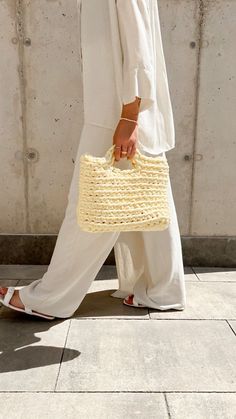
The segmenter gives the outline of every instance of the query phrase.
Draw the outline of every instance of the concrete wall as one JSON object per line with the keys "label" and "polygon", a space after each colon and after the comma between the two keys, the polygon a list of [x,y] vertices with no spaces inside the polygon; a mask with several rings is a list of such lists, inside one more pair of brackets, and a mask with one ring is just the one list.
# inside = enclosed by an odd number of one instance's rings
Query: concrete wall
{"label": "concrete wall", "polygon": [[[76,151],[83,121],[83,111],[78,16],[76,0],[0,0],[0,25],[1,29],[0,46],[0,91],[1,95],[0,118],[0,151],[1,155],[0,174],[0,231],[5,234],[22,233],[44,234],[57,233],[64,215]],[[236,236],[236,170],[235,136],[236,128],[235,108],[236,72],[235,40],[236,36],[236,0],[159,0],[159,6],[164,47],[176,127],[176,148],[168,153],[174,195],[182,235],[197,236]]]}

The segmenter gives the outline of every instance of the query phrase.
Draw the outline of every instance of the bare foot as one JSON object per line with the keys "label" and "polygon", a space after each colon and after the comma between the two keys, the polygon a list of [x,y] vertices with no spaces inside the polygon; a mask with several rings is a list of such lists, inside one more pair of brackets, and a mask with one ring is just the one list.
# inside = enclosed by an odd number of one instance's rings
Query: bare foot
{"label": "bare foot", "polygon": [[[19,294],[19,290],[15,290],[13,295],[9,302],[9,304],[18,308],[24,309],[25,307],[20,298]],[[7,293],[8,288],[6,287],[0,287],[0,295],[4,295],[3,296]],[[36,311],[32,310],[34,313],[43,314]]]}

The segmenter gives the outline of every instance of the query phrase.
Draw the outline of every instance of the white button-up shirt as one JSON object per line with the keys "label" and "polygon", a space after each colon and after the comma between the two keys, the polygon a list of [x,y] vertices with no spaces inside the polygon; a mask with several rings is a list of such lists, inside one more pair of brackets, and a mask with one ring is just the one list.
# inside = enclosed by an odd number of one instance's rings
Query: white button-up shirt
{"label": "white button-up shirt", "polygon": [[134,101],[137,96],[141,98],[140,111],[138,119],[139,124],[138,135],[138,144],[139,148],[150,153],[157,154],[172,149],[175,145],[175,133],[173,117],[160,26],[158,6],[156,0],[77,0],[80,8],[81,49],[82,53],[84,112],[84,123],[115,129],[120,118],[123,105]]}

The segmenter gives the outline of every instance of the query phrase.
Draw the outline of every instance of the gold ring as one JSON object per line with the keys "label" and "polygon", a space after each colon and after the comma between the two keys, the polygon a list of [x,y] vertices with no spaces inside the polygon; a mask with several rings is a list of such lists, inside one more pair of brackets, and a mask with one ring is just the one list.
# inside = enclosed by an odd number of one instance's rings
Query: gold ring
{"label": "gold ring", "polygon": [[127,154],[127,151],[121,151],[122,154]]}

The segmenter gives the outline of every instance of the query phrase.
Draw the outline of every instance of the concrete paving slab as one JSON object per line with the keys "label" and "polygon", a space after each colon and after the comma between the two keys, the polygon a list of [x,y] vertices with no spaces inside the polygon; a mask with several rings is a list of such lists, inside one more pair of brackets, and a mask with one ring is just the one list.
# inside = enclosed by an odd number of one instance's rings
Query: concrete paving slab
{"label": "concrete paving slab", "polygon": [[153,319],[236,319],[236,283],[223,283],[219,282],[215,283],[201,282],[186,284],[186,292],[187,302],[185,310],[181,311],[170,311],[162,312],[154,309],[150,309],[150,317]]}
{"label": "concrete paving slab", "polygon": [[133,393],[124,394],[110,393],[100,394],[52,393],[48,394],[42,393],[32,394],[17,394],[0,394],[0,400],[2,417],[9,418],[9,411],[11,412],[10,419],[17,419],[21,418],[28,419],[43,419],[55,417],[58,419],[73,419],[77,418],[82,419],[101,419],[110,418],[115,419],[134,418],[167,419],[168,415],[163,394],[137,394]]}
{"label": "concrete paving slab", "polygon": [[66,359],[68,354],[64,354],[56,391],[97,391],[101,392],[110,391],[140,391],[144,392],[157,391],[236,391],[236,340],[226,321],[205,321],[199,320],[179,321],[166,320],[160,321],[133,320],[129,321],[123,320],[85,320],[72,319],[66,347],[79,351],[80,356],[71,360]]}
{"label": "concrete paving slab", "polygon": [[179,394],[167,394],[167,400],[169,408],[170,414],[171,419],[188,419],[192,418],[197,419],[236,419],[236,393],[220,393],[214,394],[210,393],[186,394]]}
{"label": "concrete paving slab", "polygon": [[31,279],[37,279],[41,278],[46,271],[47,271],[48,265],[0,265],[0,279]]}
{"label": "concrete paving slab", "polygon": [[[69,325],[69,320],[60,322],[54,321],[41,320],[36,318],[29,321],[25,314],[19,313],[23,320],[0,320],[0,371],[1,375],[0,386],[0,391],[53,391],[55,386],[61,359]],[[78,351],[68,345],[66,349],[68,360],[79,356]]]}
{"label": "concrete paving slab", "polygon": [[231,282],[236,282],[236,268],[232,268],[204,267],[193,267],[193,270],[201,282],[202,281],[214,281]]}

